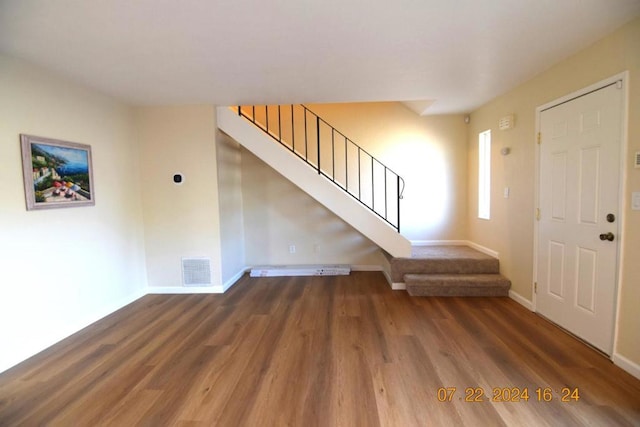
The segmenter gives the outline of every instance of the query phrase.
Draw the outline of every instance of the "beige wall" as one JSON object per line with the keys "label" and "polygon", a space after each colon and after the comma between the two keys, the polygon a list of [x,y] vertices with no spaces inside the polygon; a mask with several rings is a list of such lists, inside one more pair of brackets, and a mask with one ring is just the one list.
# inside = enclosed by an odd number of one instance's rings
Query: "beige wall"
{"label": "beige wall", "polygon": [[[2,191],[0,208],[0,371],[35,353],[142,295],[146,283],[138,166],[132,110],[123,104],[28,64],[0,55],[0,179]],[[30,134],[91,145],[94,171],[95,206],[33,211],[26,211],[19,137],[21,133]]]}
{"label": "beige wall", "polygon": [[462,115],[450,115],[421,117],[400,103],[387,102],[382,103],[330,104],[312,104],[309,108],[380,160],[405,179],[406,187],[401,205],[401,233],[411,241],[437,240],[466,240],[467,166],[467,130]]}
{"label": "beige wall", "polygon": [[[471,114],[471,125],[469,129],[469,204],[468,219],[470,240],[499,251],[503,271],[513,282],[513,290],[528,299],[532,299],[534,216],[535,134],[535,109],[539,106],[624,71],[629,70],[629,121],[625,163],[623,210],[624,214],[623,245],[621,257],[623,268],[619,291],[621,303],[619,312],[618,339],[614,352],[640,365],[640,317],[637,308],[640,303],[640,239],[640,212],[630,210],[631,191],[640,191],[640,170],[632,167],[632,154],[640,149],[640,83],[640,19],[636,19],[602,40],[554,66],[530,81],[487,104]],[[476,219],[477,193],[477,133],[492,128],[493,145],[492,164],[492,220],[486,221]],[[498,118],[513,112],[516,117],[516,128],[502,132],[497,129]],[[511,146],[512,154],[504,157],[499,155],[500,147]],[[504,200],[502,193],[505,186],[511,187],[511,197]]]}
{"label": "beige wall", "polygon": [[[247,264],[251,266],[262,265],[329,264],[351,264],[369,266],[380,266],[383,258],[379,248],[342,220],[248,151],[242,148],[242,193],[244,212],[245,246]],[[288,251],[290,245],[296,245],[296,252],[292,254]]]}
{"label": "beige wall", "polygon": [[[220,234],[217,175],[215,109],[211,106],[185,106],[181,107],[148,107],[136,109],[136,114],[141,166],[141,194],[144,216],[144,228],[148,282],[149,287],[171,287],[182,286],[181,257],[205,257],[211,260],[213,286],[222,286]],[[175,185],[171,177],[178,172],[182,173],[185,179],[183,185]]]}
{"label": "beige wall", "polygon": [[216,138],[218,177],[218,185],[221,257],[222,279],[223,284],[228,284],[246,269],[245,254],[244,215],[243,211],[242,190],[241,150],[239,144],[222,132],[216,131]]}

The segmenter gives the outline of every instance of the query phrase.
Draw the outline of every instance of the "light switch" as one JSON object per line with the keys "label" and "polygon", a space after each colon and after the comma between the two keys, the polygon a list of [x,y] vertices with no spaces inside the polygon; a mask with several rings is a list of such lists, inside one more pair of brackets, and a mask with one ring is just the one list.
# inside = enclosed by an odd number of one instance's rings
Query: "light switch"
{"label": "light switch", "polygon": [[632,210],[640,210],[640,192],[633,192],[632,195]]}
{"label": "light switch", "polygon": [[505,187],[504,190],[504,197],[505,199],[509,198],[510,194],[510,189],[509,187]]}

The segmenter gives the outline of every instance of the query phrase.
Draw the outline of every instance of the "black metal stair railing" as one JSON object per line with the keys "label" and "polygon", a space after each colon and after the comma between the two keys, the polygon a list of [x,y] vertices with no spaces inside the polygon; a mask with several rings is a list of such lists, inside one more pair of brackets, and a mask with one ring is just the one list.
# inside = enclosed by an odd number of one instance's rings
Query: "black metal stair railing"
{"label": "black metal stair railing", "polygon": [[400,176],[305,106],[293,105],[251,106],[237,106],[238,115],[245,118],[280,143],[326,178],[350,195],[394,228],[400,233],[400,203],[406,182]]}

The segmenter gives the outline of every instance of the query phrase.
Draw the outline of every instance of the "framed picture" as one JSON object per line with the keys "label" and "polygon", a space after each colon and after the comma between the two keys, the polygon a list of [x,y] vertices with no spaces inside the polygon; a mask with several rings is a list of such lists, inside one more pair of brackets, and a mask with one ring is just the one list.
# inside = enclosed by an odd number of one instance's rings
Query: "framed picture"
{"label": "framed picture", "polygon": [[91,147],[87,145],[22,134],[21,141],[24,182],[27,210],[32,210],[71,207],[95,205],[95,199],[92,169]]}

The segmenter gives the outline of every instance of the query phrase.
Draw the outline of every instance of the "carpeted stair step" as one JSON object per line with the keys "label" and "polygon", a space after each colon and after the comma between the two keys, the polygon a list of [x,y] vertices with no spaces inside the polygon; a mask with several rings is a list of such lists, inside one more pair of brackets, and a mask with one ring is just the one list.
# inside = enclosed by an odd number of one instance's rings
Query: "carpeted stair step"
{"label": "carpeted stair step", "polygon": [[499,274],[404,274],[404,280],[408,293],[413,296],[508,296],[508,292],[511,285],[510,280]]}
{"label": "carpeted stair step", "polygon": [[404,274],[498,274],[500,270],[498,259],[480,252],[469,247],[461,246],[431,246],[427,247],[412,247],[412,257],[402,258],[390,258],[392,282],[402,282]]}

